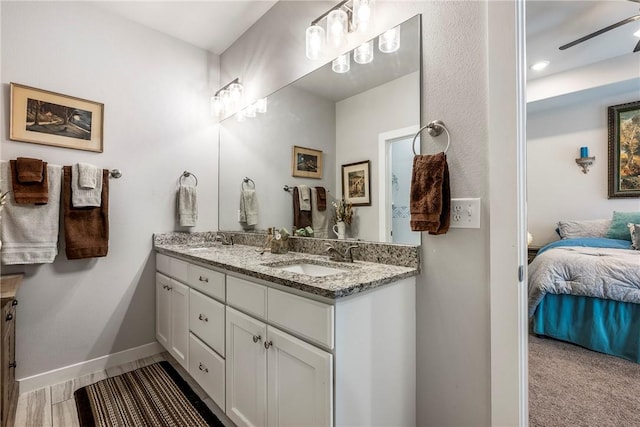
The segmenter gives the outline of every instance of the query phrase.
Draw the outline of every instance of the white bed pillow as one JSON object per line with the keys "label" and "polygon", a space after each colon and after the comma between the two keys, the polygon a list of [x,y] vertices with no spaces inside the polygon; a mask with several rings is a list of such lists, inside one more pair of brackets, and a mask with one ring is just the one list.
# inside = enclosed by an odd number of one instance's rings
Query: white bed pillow
{"label": "white bed pillow", "polygon": [[596,220],[574,220],[560,221],[557,223],[558,229],[557,231],[562,239],[589,237],[605,237],[611,224],[611,219],[598,219]]}
{"label": "white bed pillow", "polygon": [[632,248],[636,250],[640,250],[640,224],[635,224],[629,223],[627,225],[630,231],[632,244]]}

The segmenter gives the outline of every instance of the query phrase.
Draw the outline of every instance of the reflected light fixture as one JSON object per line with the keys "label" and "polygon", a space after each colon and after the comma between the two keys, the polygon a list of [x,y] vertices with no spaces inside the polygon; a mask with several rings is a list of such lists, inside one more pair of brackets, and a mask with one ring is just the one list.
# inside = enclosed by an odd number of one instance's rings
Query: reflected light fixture
{"label": "reflected light fixture", "polygon": [[365,64],[369,63],[373,61],[374,53],[373,40],[369,40],[361,45],[354,49],[353,53],[354,57],[354,61],[359,64]]}
{"label": "reflected light fixture", "polygon": [[548,66],[550,62],[548,61],[541,61],[532,65],[530,68],[535,71],[540,71],[544,69]]}
{"label": "reflected light fixture", "polygon": [[350,69],[350,52],[339,56],[332,62],[332,70],[335,72],[340,74],[348,72]]}
{"label": "reflected light fixture", "polygon": [[353,24],[355,29],[360,32],[364,32],[367,29],[371,19],[373,5],[375,0],[353,0]]}
{"label": "reflected light fixture", "polygon": [[392,53],[396,51],[400,48],[400,25],[393,28],[380,35],[378,39],[378,46],[379,50],[383,53]]}
{"label": "reflected light fixture", "polygon": [[221,117],[228,113],[230,113],[240,105],[243,93],[243,87],[239,81],[239,77],[232,81],[217,91],[211,99],[211,110],[212,114],[218,117]]}

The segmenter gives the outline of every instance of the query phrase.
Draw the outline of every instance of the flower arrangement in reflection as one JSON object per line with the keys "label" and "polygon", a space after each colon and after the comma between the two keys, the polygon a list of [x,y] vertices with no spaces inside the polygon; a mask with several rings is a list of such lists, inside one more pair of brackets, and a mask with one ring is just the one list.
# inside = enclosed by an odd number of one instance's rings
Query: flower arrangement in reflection
{"label": "flower arrangement in reflection", "polygon": [[332,205],[335,207],[335,211],[334,224],[341,221],[348,225],[351,224],[353,214],[352,203],[350,202],[346,202],[343,198],[337,203],[332,201]]}

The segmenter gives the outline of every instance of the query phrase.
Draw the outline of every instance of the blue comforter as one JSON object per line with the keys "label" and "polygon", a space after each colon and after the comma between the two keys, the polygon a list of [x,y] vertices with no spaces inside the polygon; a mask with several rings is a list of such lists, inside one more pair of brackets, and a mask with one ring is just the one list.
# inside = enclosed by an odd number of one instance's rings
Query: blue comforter
{"label": "blue comforter", "polygon": [[571,246],[586,247],[602,248],[625,249],[632,249],[630,241],[624,240],[604,238],[587,237],[585,238],[578,238],[564,239],[552,242],[542,247],[537,254],[539,255],[548,250],[557,247]]}

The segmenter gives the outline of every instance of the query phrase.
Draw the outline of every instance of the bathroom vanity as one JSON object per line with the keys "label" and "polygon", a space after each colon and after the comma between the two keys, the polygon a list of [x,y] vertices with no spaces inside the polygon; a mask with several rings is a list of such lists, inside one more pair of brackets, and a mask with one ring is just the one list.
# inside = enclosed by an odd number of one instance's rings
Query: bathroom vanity
{"label": "bathroom vanity", "polygon": [[360,261],[352,263],[329,262],[327,256],[296,252],[277,254],[262,252],[258,246],[176,242],[156,239],[156,332],[158,340],[192,376],[237,426],[288,426],[415,425],[415,276],[419,267]]}

